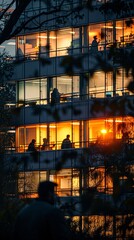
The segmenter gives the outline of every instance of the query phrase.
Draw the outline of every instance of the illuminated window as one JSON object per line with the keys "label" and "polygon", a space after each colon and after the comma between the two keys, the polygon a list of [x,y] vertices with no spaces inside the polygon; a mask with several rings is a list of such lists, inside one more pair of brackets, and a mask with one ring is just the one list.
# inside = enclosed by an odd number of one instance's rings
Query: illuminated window
{"label": "illuminated window", "polygon": [[72,38],[71,29],[62,29],[64,30],[59,30],[57,33],[57,56],[67,55],[68,53],[67,54],[67,49],[70,45]]}
{"label": "illuminated window", "polygon": [[39,38],[39,49],[40,57],[47,57],[48,49],[49,49],[48,44],[48,38],[47,40],[48,36],[47,33],[40,33]]}
{"label": "illuminated window", "polygon": [[[111,140],[115,138],[117,139],[121,139],[121,131],[119,134],[118,125],[124,120],[121,118],[110,118],[108,119],[101,119],[93,120],[89,121],[89,136],[90,142],[95,142],[97,139],[97,142],[104,142],[104,141],[108,143],[109,141],[109,144]],[[129,122],[129,118],[127,118],[128,120]],[[115,132],[115,137],[114,135]]]}
{"label": "illuminated window", "polygon": [[25,150],[27,150],[28,146],[32,139],[36,139],[36,145],[37,149],[42,143],[43,145],[43,138],[47,137],[47,126],[44,124],[40,126],[38,125],[34,125],[23,127],[19,127],[17,131],[17,146],[16,146],[18,150],[18,151],[23,152]]}
{"label": "illuminated window", "polygon": [[48,56],[52,57],[55,57],[56,55],[56,38],[57,40],[56,32],[54,31],[50,31],[49,34],[49,41],[50,51],[50,55]]}
{"label": "illuminated window", "polygon": [[38,34],[33,34],[29,35],[23,36],[18,37],[18,43],[17,54],[19,57],[23,57],[25,55],[30,58],[33,59],[31,58],[36,58],[38,56],[39,48],[39,38]]}
{"label": "illuminated window", "polygon": [[32,80],[25,81],[25,83],[22,81],[18,83],[18,91],[17,89],[18,94],[17,99],[19,104],[24,103],[24,99],[26,104],[30,104],[30,100],[32,105],[32,103],[39,104],[46,104],[47,102],[47,79],[34,79]]}
{"label": "illuminated window", "polygon": [[53,78],[53,88],[57,88],[61,95],[61,99],[59,100],[64,101],[72,101],[76,99],[78,99],[79,95],[79,76],[75,76],[71,77],[67,76],[59,76],[61,77]]}
{"label": "illuminated window", "polygon": [[118,72],[116,74],[116,94],[117,92],[119,96],[126,95],[124,94],[132,95],[133,93],[128,90],[127,87],[129,83],[131,80],[131,73],[130,76],[126,77],[126,75],[123,69],[118,69]]}
{"label": "illuminated window", "polygon": [[68,122],[65,122],[57,124],[57,129],[58,143],[60,144],[59,148],[61,148],[61,144],[63,140],[64,139],[65,139],[68,134],[70,135],[70,139],[73,144],[74,147],[79,147],[79,122],[72,122],[74,123]]}
{"label": "illuminated window", "polygon": [[24,103],[24,98],[25,100],[24,95],[24,81],[20,81],[19,83],[18,81],[17,88],[17,99],[18,103]]}
{"label": "illuminated window", "polygon": [[80,52],[81,47],[80,40],[79,32],[79,28],[74,28],[70,33],[72,34],[72,38],[71,43],[68,48],[67,51],[69,55],[74,54],[79,54]]}
{"label": "illuminated window", "polygon": [[[39,147],[43,142],[43,138],[47,138],[49,144],[54,146],[51,150],[57,149],[61,149],[61,145],[64,138],[65,139],[68,134],[70,135],[70,139],[72,143],[72,148],[77,148],[81,147],[82,141],[87,142],[85,146],[89,146],[90,143],[95,143],[108,144],[112,143],[113,139],[123,139],[124,134],[126,136],[127,132],[129,133],[127,140],[133,141],[134,136],[133,132],[134,132],[133,122],[133,118],[129,117],[124,118],[112,118],[92,120],[88,121],[84,121],[81,125],[79,121],[67,122],[54,123],[48,124],[42,124],[32,125],[24,127],[19,127],[16,131],[16,147],[21,152],[27,149],[28,145],[32,139],[36,139],[36,146]],[[125,127],[123,126],[125,122]],[[82,132],[80,133],[80,128]],[[82,126],[82,128],[79,127]],[[80,138],[81,135],[81,140]]]}
{"label": "illuminated window", "polygon": [[37,194],[37,190],[39,182],[42,181],[46,180],[46,172],[21,172],[19,173],[18,182],[18,193],[23,195],[28,194],[29,197],[35,197],[39,196]]}
{"label": "illuminated window", "polygon": [[[128,47],[133,46],[134,38],[134,24],[129,24],[130,20],[130,19],[125,19],[127,20],[117,21],[116,24],[116,39],[118,44],[119,42],[119,47]],[[132,22],[133,20],[133,19],[131,20]]]}
{"label": "illuminated window", "polygon": [[108,22],[110,23],[104,23],[94,24],[90,25],[88,29],[89,37],[89,46],[91,47],[92,42],[94,38],[95,35],[97,37],[98,47],[98,51],[102,51],[109,47],[113,42],[113,27],[112,22]]}
{"label": "illuminated window", "polygon": [[[96,234],[97,230],[98,230],[102,237],[103,236],[109,236],[107,237],[111,236],[112,238],[113,234],[113,217],[109,216],[95,215],[91,216],[83,216],[82,219],[83,223],[83,227],[81,228],[86,229],[86,232],[93,236]],[[104,226],[107,226],[106,230],[104,232]],[[120,220],[121,222],[121,219]]]}
{"label": "illuminated window", "polygon": [[95,72],[95,73],[91,79],[90,77],[89,84],[89,96],[94,97],[104,97],[105,95],[105,74],[102,72]]}
{"label": "illuminated window", "polygon": [[37,57],[37,55],[39,51],[39,38],[38,34],[31,34],[33,35],[29,35],[25,36],[25,54],[30,56],[31,58],[33,57]]}
{"label": "illuminated window", "polygon": [[90,169],[89,172],[89,187],[96,187],[99,193],[100,192],[106,192],[111,194],[112,192],[113,194],[113,182],[111,177],[107,175],[104,168],[97,168],[99,169],[95,168],[97,169]]}
{"label": "illuminated window", "polygon": [[50,179],[58,184],[57,189],[57,194],[60,196],[69,196],[73,195],[74,196],[78,196],[79,194],[79,171],[75,169],[66,169],[59,171],[58,174],[54,175],[51,172],[50,175]]}

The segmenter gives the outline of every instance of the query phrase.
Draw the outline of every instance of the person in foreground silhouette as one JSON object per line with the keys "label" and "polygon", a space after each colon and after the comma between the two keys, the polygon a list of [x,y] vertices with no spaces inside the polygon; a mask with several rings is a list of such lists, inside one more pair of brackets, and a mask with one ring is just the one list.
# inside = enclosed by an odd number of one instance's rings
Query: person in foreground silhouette
{"label": "person in foreground silhouette", "polygon": [[16,221],[14,233],[14,240],[70,240],[72,239],[71,232],[69,228],[66,223],[65,219],[60,210],[54,206],[54,202],[55,196],[54,189],[57,185],[56,183],[49,181],[44,181],[39,183],[38,190],[38,195],[39,195],[38,199],[23,208],[18,215]]}

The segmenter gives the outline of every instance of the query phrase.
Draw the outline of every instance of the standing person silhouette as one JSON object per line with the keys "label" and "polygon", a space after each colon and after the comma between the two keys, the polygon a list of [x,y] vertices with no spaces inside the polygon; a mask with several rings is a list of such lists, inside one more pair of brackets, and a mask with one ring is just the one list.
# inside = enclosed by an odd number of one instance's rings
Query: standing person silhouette
{"label": "standing person silhouette", "polygon": [[98,51],[98,47],[99,41],[97,41],[97,36],[92,37],[95,39],[92,41],[91,48],[92,53],[97,53]]}
{"label": "standing person silhouette", "polygon": [[71,240],[72,238],[72,234],[65,221],[65,219],[60,210],[54,206],[54,202],[55,196],[54,189],[57,185],[56,183],[49,181],[44,181],[39,183],[38,190],[38,194],[39,198],[27,206],[24,207],[20,212],[17,217],[15,226],[14,235],[14,240],[67,240]]}
{"label": "standing person silhouette", "polygon": [[70,135],[68,134],[64,140],[62,142],[61,149],[72,148],[72,144],[70,140]]}
{"label": "standing person silhouette", "polygon": [[51,94],[51,103],[54,104],[61,102],[60,101],[60,94],[57,88],[54,88],[52,93]]}

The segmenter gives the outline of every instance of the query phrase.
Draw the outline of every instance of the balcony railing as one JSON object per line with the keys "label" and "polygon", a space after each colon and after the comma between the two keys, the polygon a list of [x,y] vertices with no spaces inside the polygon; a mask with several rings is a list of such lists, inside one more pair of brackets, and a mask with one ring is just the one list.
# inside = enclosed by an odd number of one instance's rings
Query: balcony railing
{"label": "balcony railing", "polygon": [[45,154],[49,156],[49,152],[51,156],[51,153],[54,154],[54,152],[60,152],[64,154],[64,153],[69,152],[67,153],[72,152],[72,153],[81,151],[86,150],[87,155],[92,156],[96,155],[97,154],[101,154],[104,156],[105,153],[110,155],[115,153],[118,154],[123,154],[130,153],[133,155],[132,153],[134,153],[134,138],[127,138],[123,139],[111,139],[101,140],[95,139],[91,141],[77,142],[72,142],[72,146],[71,148],[61,149],[61,142],[56,142],[56,144],[52,143],[49,144],[45,150],[42,150],[42,145],[36,145],[36,151],[32,152],[27,150],[28,149],[28,145],[20,145],[19,147],[15,147],[7,146],[5,149],[5,153],[10,154],[14,152],[14,153],[22,155],[23,154],[27,155],[34,154],[32,155],[36,154],[39,155],[39,154],[43,155]]}

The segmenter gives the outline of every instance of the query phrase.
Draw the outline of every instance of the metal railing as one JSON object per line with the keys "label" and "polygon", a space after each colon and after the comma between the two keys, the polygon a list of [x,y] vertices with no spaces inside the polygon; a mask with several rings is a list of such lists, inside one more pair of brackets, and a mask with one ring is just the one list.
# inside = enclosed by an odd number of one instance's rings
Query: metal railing
{"label": "metal railing", "polygon": [[[50,142],[45,149],[42,149],[42,144],[37,144],[36,143],[35,148],[38,152],[47,151],[61,150],[64,151],[74,149],[79,149],[84,148],[91,149],[93,153],[94,152],[101,152],[99,151],[107,148],[110,147],[112,152],[112,145],[114,149],[115,145],[117,148],[120,147],[126,147],[126,149],[130,150],[134,149],[134,138],[129,138],[121,139],[123,138],[117,139],[101,139],[93,138],[95,139],[90,139],[90,141],[78,141],[72,142],[72,147],[63,149],[61,149],[62,142],[60,141],[55,142]],[[5,151],[10,152],[17,152],[19,153],[28,152],[28,145],[26,144],[22,144],[19,146],[5,146]]]}

